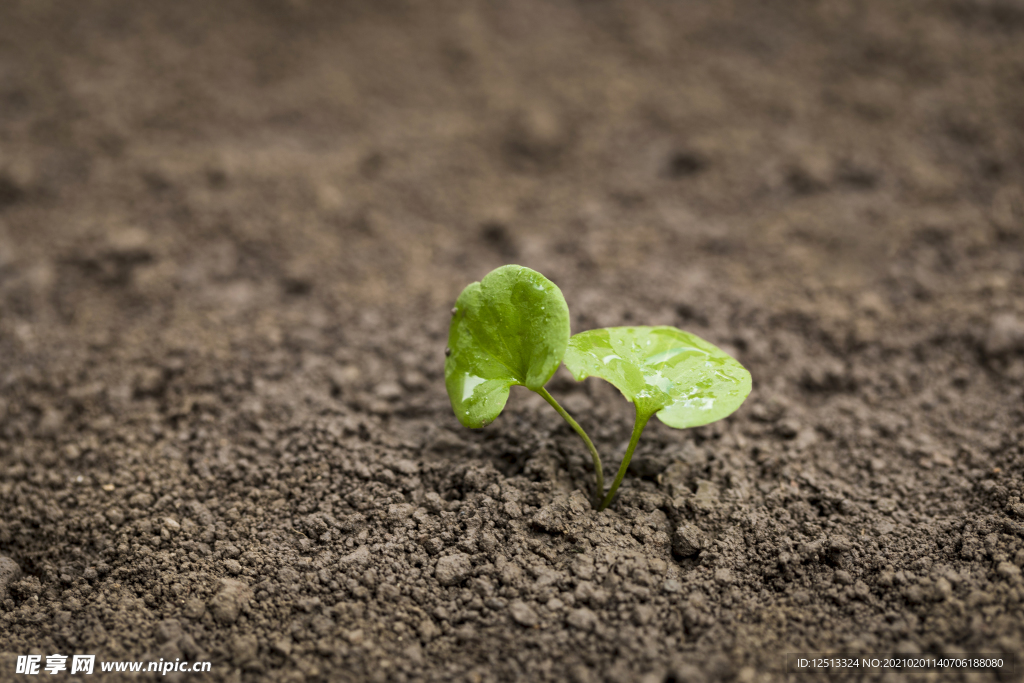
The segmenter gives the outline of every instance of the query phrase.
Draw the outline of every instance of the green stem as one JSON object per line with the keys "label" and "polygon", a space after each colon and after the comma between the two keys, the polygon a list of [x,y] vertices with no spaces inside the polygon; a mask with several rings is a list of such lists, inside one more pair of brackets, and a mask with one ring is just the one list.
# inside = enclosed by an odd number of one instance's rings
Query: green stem
{"label": "green stem", "polygon": [[602,466],[600,457],[592,441],[579,424],[557,402],[543,386],[536,392],[552,406],[583,440],[589,450],[593,460],[596,476],[596,480],[597,488],[595,496],[595,503],[599,503],[604,490],[604,479]]}
{"label": "green stem", "polygon": [[607,508],[612,501],[625,475],[632,456],[639,440],[641,434],[652,414],[643,415],[637,410],[632,436],[622,461],[619,469],[610,489],[598,507],[599,512]]}

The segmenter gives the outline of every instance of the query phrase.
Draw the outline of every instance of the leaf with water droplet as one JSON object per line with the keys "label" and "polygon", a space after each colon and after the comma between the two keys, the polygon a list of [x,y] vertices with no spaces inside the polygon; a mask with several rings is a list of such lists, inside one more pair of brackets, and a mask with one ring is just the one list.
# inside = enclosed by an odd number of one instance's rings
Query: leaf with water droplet
{"label": "leaf with water droplet", "polygon": [[751,375],[741,364],[722,350],[694,335],[670,326],[649,327],[640,326],[609,328],[585,331],[571,337],[564,359],[565,365],[578,381],[590,376],[601,377],[616,386],[636,407],[639,415],[656,414],[663,423],[675,428],[686,428],[704,425],[728,416],[741,405],[751,391]]}
{"label": "leaf with water droplet", "polygon": [[570,334],[568,307],[559,288],[538,272],[518,265],[507,265],[492,271],[479,282],[468,285],[457,299],[450,327],[448,346],[451,351],[445,361],[445,383],[454,412],[461,423],[468,427],[481,427],[495,419],[505,406],[511,385],[521,385],[536,391],[541,389],[555,372],[566,350]]}

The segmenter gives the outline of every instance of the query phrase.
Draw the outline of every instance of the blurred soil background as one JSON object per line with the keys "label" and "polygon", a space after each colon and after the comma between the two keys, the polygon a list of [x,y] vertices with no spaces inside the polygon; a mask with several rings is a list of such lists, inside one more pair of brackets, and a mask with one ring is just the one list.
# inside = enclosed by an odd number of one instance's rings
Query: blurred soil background
{"label": "blurred soil background", "polygon": [[[17,654],[95,654],[101,660],[212,660],[212,675],[170,674],[165,681],[788,681],[785,653],[1021,653],[1024,602],[1024,6],[1015,0],[457,2],[8,0],[0,4],[0,679],[11,680]],[[441,381],[449,308],[463,286],[509,261],[541,270],[564,290],[576,330],[626,324],[675,324],[729,350],[753,371],[754,393],[738,414],[714,426],[681,432],[649,426],[616,506],[599,516],[585,504],[592,478],[585,449],[544,402],[515,390],[504,415],[483,431],[463,430],[454,419]],[[598,379],[576,385],[562,369],[551,384],[614,467],[632,426],[630,406]],[[948,673],[927,680],[1011,680],[1014,676]]]}

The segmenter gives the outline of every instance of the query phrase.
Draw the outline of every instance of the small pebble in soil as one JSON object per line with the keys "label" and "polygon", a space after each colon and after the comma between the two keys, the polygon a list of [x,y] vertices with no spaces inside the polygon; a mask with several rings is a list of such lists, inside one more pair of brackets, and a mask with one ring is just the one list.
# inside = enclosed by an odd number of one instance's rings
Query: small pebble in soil
{"label": "small pebble in soil", "polygon": [[457,553],[439,559],[435,568],[435,577],[442,586],[451,586],[461,582],[467,577],[472,570],[472,565],[469,556],[463,553]]}
{"label": "small pebble in soil", "polygon": [[0,555],[0,600],[4,597],[6,593],[8,584],[18,579],[21,574],[21,569],[17,562],[6,556]]}
{"label": "small pebble in soil", "polygon": [[222,579],[218,585],[217,591],[207,606],[214,618],[222,624],[231,624],[237,621],[241,609],[247,605],[251,597],[251,591],[248,586],[240,581],[232,579]]}
{"label": "small pebble in soil", "polygon": [[521,600],[515,600],[509,604],[509,611],[513,619],[520,625],[530,627],[536,626],[539,622],[539,618],[536,612],[527,604]]}

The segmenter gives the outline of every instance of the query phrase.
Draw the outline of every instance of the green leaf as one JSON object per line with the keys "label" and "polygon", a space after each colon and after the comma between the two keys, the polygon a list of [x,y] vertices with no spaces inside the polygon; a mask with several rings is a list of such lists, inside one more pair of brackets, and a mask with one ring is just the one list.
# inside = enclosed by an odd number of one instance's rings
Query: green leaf
{"label": "green leaf", "polygon": [[445,368],[445,383],[454,412],[461,423],[468,427],[483,427],[498,416],[506,403],[511,385],[522,385],[535,391],[540,390],[554,374],[564,355],[570,336],[569,312],[564,297],[556,285],[536,271],[518,265],[505,265],[491,272],[478,283],[472,283],[463,290],[453,310]]}
{"label": "green leaf", "polygon": [[586,331],[571,337],[564,361],[566,366],[579,382],[589,376],[601,377],[616,386],[636,407],[638,415],[656,414],[663,423],[675,428],[687,428],[708,424],[735,412],[751,391],[751,375],[740,363],[721,350],[696,336],[673,327],[655,327],[619,327]]}

